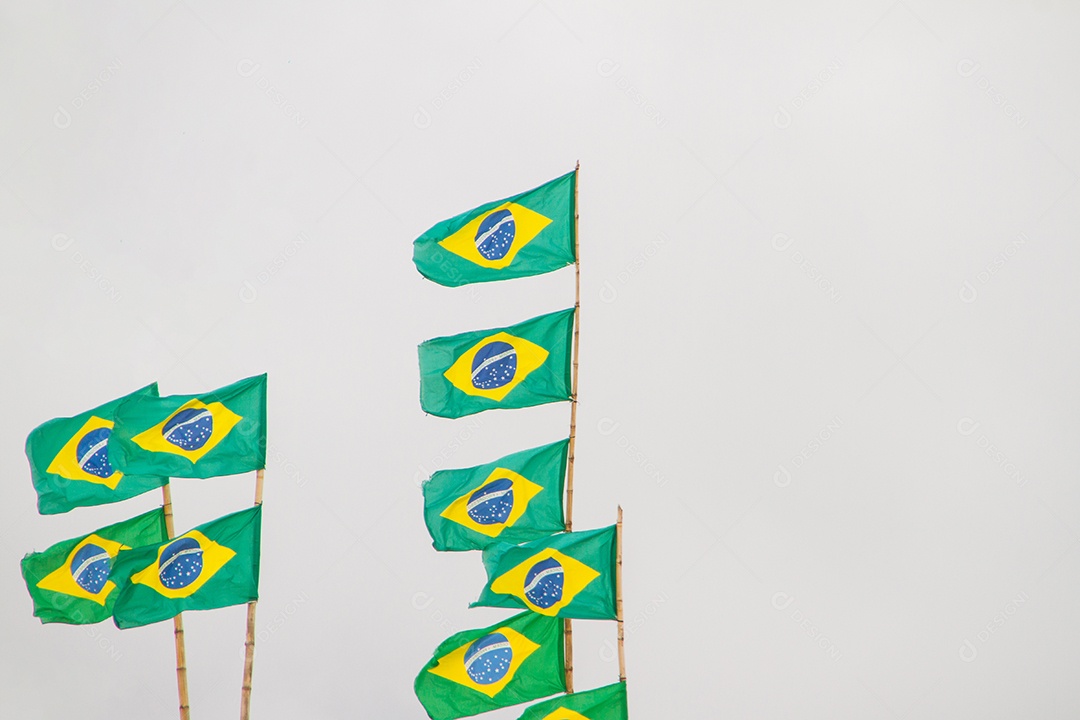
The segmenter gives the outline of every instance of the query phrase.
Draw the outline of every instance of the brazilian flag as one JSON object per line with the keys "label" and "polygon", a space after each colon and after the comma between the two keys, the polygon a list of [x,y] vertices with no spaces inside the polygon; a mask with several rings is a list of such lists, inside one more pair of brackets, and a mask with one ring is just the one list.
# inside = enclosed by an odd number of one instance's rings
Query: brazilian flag
{"label": "brazilian flag", "polygon": [[127,399],[115,410],[115,428],[109,447],[109,459],[114,466],[131,473],[154,473],[175,477],[205,478],[241,473],[264,468],[266,448],[266,374],[243,380],[203,395],[182,395],[157,398],[145,396]]}
{"label": "brazilian flag", "polygon": [[563,493],[569,439],[509,455],[481,466],[436,472],[423,485],[425,520],[436,551],[464,551],[484,548],[497,542],[519,543],[544,537],[564,530],[563,509]]}
{"label": "brazilian flag", "polygon": [[488,203],[433,226],[414,242],[414,264],[423,276],[442,285],[454,287],[472,283],[503,280],[541,274],[560,269],[575,262],[575,197],[576,175],[574,171],[527,192],[508,198]]}
{"label": "brazilian flag", "polygon": [[114,623],[121,629],[150,624],[171,618],[184,611],[213,609],[245,603],[258,598],[262,505],[228,515],[200,526],[176,538],[148,545],[124,553],[115,561],[110,579],[119,587],[113,611]]}
{"label": "brazilian flag", "polygon": [[581,532],[564,533],[517,546],[501,543],[485,550],[482,558],[489,580],[477,601],[470,606],[525,608],[541,615],[583,619],[617,620],[615,595],[616,541],[616,526]]}
{"label": "brazilian flag", "polygon": [[574,313],[573,308],[530,319],[514,326],[471,332],[429,340],[418,346],[421,381],[420,401],[424,411],[440,417],[457,418],[495,408],[520,408],[569,400],[571,396],[571,377],[570,366]]}
{"label": "brazilian flag", "polygon": [[526,612],[486,628],[459,632],[442,643],[415,680],[414,691],[432,720],[453,720],[565,692],[565,679],[563,621]]}
{"label": "brazilian flag", "polygon": [[519,720],[628,720],[628,713],[626,685],[623,681],[614,684],[588,691],[568,695],[539,703],[530,707],[520,716]]}
{"label": "brazilian flag", "polygon": [[158,397],[158,388],[155,382],[135,392],[70,418],[55,418],[34,429],[27,438],[25,450],[30,465],[32,481],[38,496],[38,511],[42,514],[64,513],[76,507],[99,505],[120,501],[163,486],[168,480],[167,474],[152,472],[121,472],[109,461],[108,448],[111,443],[116,408],[124,401]]}
{"label": "brazilian flag", "polygon": [[112,615],[116,585],[109,577],[111,568],[118,555],[135,547],[162,542],[167,539],[164,510],[159,508],[125,521],[99,529],[90,534],[58,543],[44,551],[26,555],[21,562],[22,575],[34,604],[34,614],[43,623],[91,624],[103,621]]}

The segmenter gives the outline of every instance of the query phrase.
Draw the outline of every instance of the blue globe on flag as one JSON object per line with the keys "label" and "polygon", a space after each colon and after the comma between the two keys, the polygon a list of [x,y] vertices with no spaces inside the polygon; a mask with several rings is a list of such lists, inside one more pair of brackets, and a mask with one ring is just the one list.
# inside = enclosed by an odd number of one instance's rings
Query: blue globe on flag
{"label": "blue globe on flag", "polygon": [[198,408],[189,408],[176,413],[162,428],[162,435],[166,441],[184,450],[194,451],[203,447],[213,434],[213,415],[209,410]]}
{"label": "blue globe on flag", "polygon": [[512,512],[514,504],[513,481],[508,478],[502,478],[489,483],[472,493],[467,504],[467,514],[475,522],[481,525],[493,525],[506,522]]}
{"label": "blue globe on flag", "polygon": [[203,551],[197,540],[189,537],[182,537],[169,544],[162,552],[159,559],[159,578],[162,585],[167,588],[174,590],[185,588],[196,580],[203,570]]}
{"label": "blue globe on flag", "polygon": [[476,247],[481,256],[490,261],[500,260],[506,256],[513,244],[516,234],[516,224],[512,213],[507,208],[490,214],[482,221],[477,230],[475,238]]}
{"label": "blue globe on flag", "polygon": [[493,684],[504,678],[509,670],[513,657],[513,649],[507,637],[501,633],[495,632],[484,636],[473,642],[465,653],[464,660],[467,674],[474,682],[483,685]]}

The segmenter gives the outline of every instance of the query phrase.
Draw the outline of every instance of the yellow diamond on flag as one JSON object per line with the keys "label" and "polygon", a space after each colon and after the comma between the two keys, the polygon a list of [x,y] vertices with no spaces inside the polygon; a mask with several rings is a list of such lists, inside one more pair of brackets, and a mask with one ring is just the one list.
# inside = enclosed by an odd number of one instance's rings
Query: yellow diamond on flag
{"label": "yellow diamond on flag", "polygon": [[233,550],[211,540],[198,530],[193,530],[159,547],[155,562],[131,576],[131,582],[144,585],[171,599],[189,597],[195,593],[237,554]]}
{"label": "yellow diamond on flag", "polygon": [[509,627],[502,627],[456,649],[439,659],[429,672],[494,698],[513,678],[521,664],[541,646]]}
{"label": "yellow diamond on flag", "polygon": [[[498,467],[481,484],[465,493],[449,505],[440,515],[467,528],[490,537],[497,537],[503,530],[514,525],[525,512],[531,499],[544,489],[514,471]],[[485,507],[491,507],[493,501],[504,500],[509,496],[509,502],[500,502],[495,510],[485,512]],[[498,511],[506,507],[510,508],[504,520]]]}
{"label": "yellow diamond on flag", "polygon": [[122,477],[122,473],[113,469],[108,459],[107,448],[114,422],[92,415],[81,428],[73,435],[52,460],[46,472],[71,480],[85,481],[106,486],[113,491]]}
{"label": "yellow diamond on flag", "polygon": [[166,452],[182,456],[195,463],[222,441],[242,418],[220,402],[203,403],[194,398],[183,405],[158,424],[132,438],[133,442],[149,452]]}
{"label": "yellow diamond on flag", "polygon": [[498,402],[502,400],[531,373],[543,365],[549,354],[547,350],[532,342],[505,332],[499,332],[481,340],[460,356],[443,375],[447,380],[457,388],[468,395],[484,397]]}
{"label": "yellow diamond on flag", "polygon": [[560,708],[541,719],[544,720],[590,720],[589,718],[575,711],[567,709]]}
{"label": "yellow diamond on flag", "polygon": [[91,534],[78,543],[70,552],[62,565],[39,581],[36,586],[42,589],[90,600],[104,606],[108,596],[115,587],[115,583],[107,579],[112,559],[122,550],[130,549],[125,545]]}
{"label": "yellow diamond on flag", "polygon": [[494,269],[501,269],[510,265],[517,253],[551,223],[551,219],[535,211],[512,202],[506,202],[476,217],[456,232],[439,242],[443,248],[479,266]]}
{"label": "yellow diamond on flag", "polygon": [[543,615],[554,616],[591,582],[601,575],[598,571],[576,559],[551,548],[545,548],[492,581],[490,590],[496,593],[512,595],[522,600],[529,609]]}

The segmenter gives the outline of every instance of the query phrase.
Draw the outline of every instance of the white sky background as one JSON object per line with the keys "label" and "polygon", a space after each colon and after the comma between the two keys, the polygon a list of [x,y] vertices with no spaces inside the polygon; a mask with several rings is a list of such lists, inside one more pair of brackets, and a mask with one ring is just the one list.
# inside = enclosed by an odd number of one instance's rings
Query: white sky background
{"label": "white sky background", "polygon": [[[38,517],[22,447],[29,429],[159,380],[163,394],[200,392],[267,370],[270,436],[253,712],[258,719],[425,716],[412,693],[413,677],[445,636],[509,616],[508,610],[466,609],[484,583],[478,554],[435,554],[423,526],[418,481],[438,467],[465,467],[566,436],[566,404],[452,420],[424,416],[419,407],[415,344],[429,337],[511,323],[573,304],[573,272],[449,290],[422,280],[411,264],[411,240],[436,221],[556,177],[581,160],[582,333],[576,527],[601,527],[625,506],[625,605],[631,708],[635,718],[1068,718],[1080,715],[1077,593],[1080,556],[1077,345],[1080,10],[1071,2],[646,4],[504,3],[181,3],[4,3],[0,25],[0,227],[4,413],[0,417],[0,715],[6,718],[176,718],[171,623],[120,632],[112,626],[39,626],[17,568],[22,555],[157,506],[159,494],[53,517]],[[185,615],[193,719],[234,717],[240,699],[244,608]],[[178,531],[250,504],[252,477],[173,483]],[[614,682],[614,623],[575,624],[578,689]]]}

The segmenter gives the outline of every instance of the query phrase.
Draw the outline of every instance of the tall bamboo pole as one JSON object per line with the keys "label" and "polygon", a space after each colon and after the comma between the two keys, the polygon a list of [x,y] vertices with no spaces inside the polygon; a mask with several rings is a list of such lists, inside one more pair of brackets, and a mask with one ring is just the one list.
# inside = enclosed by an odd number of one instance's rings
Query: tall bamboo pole
{"label": "tall bamboo pole", "polygon": [[[177,614],[174,618],[174,637],[180,720],[190,720],[190,712],[187,677],[186,654],[182,614]],[[162,487],[163,505],[167,534],[170,541],[175,536],[170,484],[166,482]]]}
{"label": "tall bamboo pole", "polygon": [[[242,688],[241,711],[241,720],[250,720],[250,703],[252,684],[255,640],[255,624],[257,599],[248,602],[245,647],[245,657]],[[254,504],[257,506],[263,503],[264,469],[258,469],[256,475],[256,480]]]}
{"label": "tall bamboo pole", "polygon": [[622,581],[622,534],[623,512],[620,504],[618,508],[616,528],[616,548],[617,552],[616,569],[616,599],[617,633],[619,672],[620,682],[626,682],[626,673],[624,643],[624,627]]}
{"label": "tall bamboo pole", "polygon": [[[565,531],[572,532],[573,502],[573,488],[576,436],[576,421],[578,402],[578,381],[580,314],[580,260],[578,234],[579,211],[578,206],[578,180],[580,169],[580,161],[575,166],[574,189],[574,239],[575,261],[575,308],[573,342],[571,402],[569,443],[568,444],[568,462],[566,484]],[[573,692],[573,659],[572,624],[570,619],[564,619],[565,655],[565,682],[568,692]]]}

